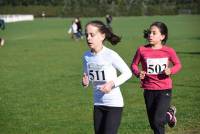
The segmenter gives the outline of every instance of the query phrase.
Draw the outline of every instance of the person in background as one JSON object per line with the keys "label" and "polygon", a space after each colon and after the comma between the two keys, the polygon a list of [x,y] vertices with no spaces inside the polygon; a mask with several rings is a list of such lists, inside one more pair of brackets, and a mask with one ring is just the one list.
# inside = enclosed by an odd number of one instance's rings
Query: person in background
{"label": "person in background", "polygon": [[4,47],[5,40],[2,38],[0,38],[0,49],[3,45]]}
{"label": "person in background", "polygon": [[79,17],[78,17],[74,19],[76,20],[75,21],[77,25],[77,31],[79,35],[80,38],[83,39],[82,26],[81,22]]}
{"label": "person in background", "polygon": [[2,19],[0,19],[0,29],[3,30],[5,29],[5,21]]}
{"label": "person in background", "polygon": [[44,12],[43,10],[41,15],[43,19],[47,16],[46,15],[45,10]]}
{"label": "person in background", "polygon": [[[110,31],[103,22],[96,20],[98,21],[92,21],[87,24],[85,32],[86,36],[86,40],[89,48],[89,50],[84,53],[83,58],[83,68],[84,68],[82,80],[82,86],[87,87],[91,83],[93,87],[94,103],[94,114],[93,112],[94,126],[95,134],[117,134],[118,129],[120,125],[121,118],[124,104],[122,95],[120,90],[120,86],[132,76],[131,71],[127,65],[123,60],[117,53],[110,49],[105,46],[104,43],[107,39],[112,45],[116,45],[119,41],[120,43],[121,38]],[[117,70],[120,74],[118,75]]]}
{"label": "person in background", "polygon": [[68,34],[70,34],[72,39],[78,40],[79,38],[80,40],[80,35],[78,31],[78,26],[76,22],[76,18],[73,22],[72,20],[72,23],[68,31]]}
{"label": "person in background", "polygon": [[112,16],[109,14],[107,14],[106,17],[106,23],[108,28],[112,31],[112,25],[111,27],[112,20]]}
{"label": "person in background", "polygon": [[[144,90],[144,96],[146,107],[148,117],[151,128],[155,134],[165,134],[165,124],[167,124],[171,127],[175,126],[177,121],[175,116],[176,110],[175,106],[170,107],[170,103],[172,95],[172,81],[171,76],[177,73],[181,68],[181,63],[174,49],[165,44],[168,38],[168,29],[166,25],[162,22],[155,22],[150,25],[150,28],[144,31],[144,38],[148,40],[148,44],[140,46],[137,51],[133,59],[131,67],[133,72],[141,81],[141,86]],[[142,66],[140,70],[138,66],[140,62]]]}

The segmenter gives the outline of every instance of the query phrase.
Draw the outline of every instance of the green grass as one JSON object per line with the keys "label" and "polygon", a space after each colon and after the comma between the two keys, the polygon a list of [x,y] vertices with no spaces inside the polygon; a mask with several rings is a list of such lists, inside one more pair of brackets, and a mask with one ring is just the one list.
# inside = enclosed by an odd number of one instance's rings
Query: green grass
{"label": "green grass", "polygon": [[[88,49],[84,40],[78,41],[74,41],[67,35],[67,31],[72,19],[66,19],[55,18],[51,19],[37,19],[31,22],[24,22],[10,23],[6,25],[6,30],[0,32],[0,37],[4,37],[6,41],[4,46],[0,49],[0,134],[93,134],[93,125],[92,114],[93,106],[92,89],[83,89],[80,84],[82,71],[82,62],[81,58],[84,51]],[[183,67],[180,73],[173,76],[174,86],[172,103],[179,109],[177,113],[178,123],[174,129],[167,128],[167,134],[197,134],[200,130],[200,73],[200,32],[200,15],[195,16],[164,16],[142,17],[124,17],[114,18],[113,23],[114,32],[122,36],[122,42],[115,47],[109,46],[120,54],[126,62],[130,65],[134,54],[138,46],[145,43],[142,33],[153,21],[163,21],[168,25],[169,31],[169,38],[168,42],[177,52],[181,60]],[[148,124],[143,97],[142,91],[139,87],[139,82],[136,77],[131,77],[133,78],[121,86],[124,98],[125,104],[122,121],[119,132],[121,134],[143,134],[152,133]],[[104,20],[104,18],[83,18],[82,22],[84,26],[89,20],[98,19]]]}

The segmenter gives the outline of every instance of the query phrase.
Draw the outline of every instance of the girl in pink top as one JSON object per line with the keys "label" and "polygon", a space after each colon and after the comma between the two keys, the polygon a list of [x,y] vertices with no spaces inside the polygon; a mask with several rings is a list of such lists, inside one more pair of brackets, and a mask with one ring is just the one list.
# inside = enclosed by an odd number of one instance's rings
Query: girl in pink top
{"label": "girl in pink top", "polygon": [[[165,45],[168,38],[168,31],[167,27],[164,23],[160,22],[155,22],[151,24],[149,29],[144,31],[144,38],[148,40],[149,44],[139,47],[133,59],[132,66],[131,64],[132,71],[141,81],[141,86],[144,90],[144,96],[148,117],[150,125],[155,134],[165,134],[165,125],[167,122],[170,127],[174,127],[176,123],[176,116],[175,118],[176,108],[173,106],[170,107],[170,103],[172,91],[172,81],[170,75],[177,73],[181,69],[181,65],[180,61],[173,48]],[[141,63],[141,69],[137,66]]]}

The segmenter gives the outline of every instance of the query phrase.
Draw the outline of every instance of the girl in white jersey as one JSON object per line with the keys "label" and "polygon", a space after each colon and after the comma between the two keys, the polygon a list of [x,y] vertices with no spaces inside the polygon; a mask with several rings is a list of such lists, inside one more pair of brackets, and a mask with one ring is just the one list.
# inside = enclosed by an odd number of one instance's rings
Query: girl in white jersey
{"label": "girl in white jersey", "polygon": [[[129,79],[132,75],[132,74],[128,66],[118,54],[112,50],[104,46],[104,41],[107,40],[113,45],[116,45],[120,41],[120,37],[112,33],[106,26],[103,22],[99,21],[90,21],[86,26],[86,39],[88,46],[90,50],[85,52],[83,59],[84,72],[83,74],[82,83],[84,87],[88,87],[89,83],[91,83],[93,87],[94,97],[94,126],[95,134],[117,134],[117,131],[120,124],[122,112],[124,104],[122,95],[119,86]],[[117,69],[121,73],[118,77],[117,73]]]}

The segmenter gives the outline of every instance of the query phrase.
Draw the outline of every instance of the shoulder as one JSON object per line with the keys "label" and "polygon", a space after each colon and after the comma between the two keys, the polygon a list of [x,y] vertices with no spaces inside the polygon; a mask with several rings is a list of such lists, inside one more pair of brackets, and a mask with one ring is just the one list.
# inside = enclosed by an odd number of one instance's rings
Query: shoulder
{"label": "shoulder", "polygon": [[168,45],[164,45],[163,48],[164,49],[170,52],[175,52],[175,50],[171,47]]}
{"label": "shoulder", "polygon": [[140,45],[137,49],[137,51],[142,51],[150,48],[150,45],[146,44],[147,45]]}
{"label": "shoulder", "polygon": [[113,50],[109,48],[105,47],[105,54],[110,57],[114,57],[119,56],[119,54]]}
{"label": "shoulder", "polygon": [[91,51],[89,49],[88,51],[84,52],[83,57],[90,56],[91,55]]}

